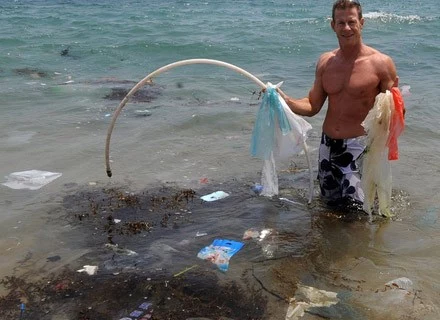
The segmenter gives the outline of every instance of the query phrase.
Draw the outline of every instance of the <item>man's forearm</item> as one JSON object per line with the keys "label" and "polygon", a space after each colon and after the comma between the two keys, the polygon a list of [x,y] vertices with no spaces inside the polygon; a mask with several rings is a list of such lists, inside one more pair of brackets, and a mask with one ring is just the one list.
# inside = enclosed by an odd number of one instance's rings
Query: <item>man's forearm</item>
{"label": "man's forearm", "polygon": [[293,99],[280,90],[279,91],[279,92],[281,96],[292,111],[293,112],[298,115],[305,116],[312,116],[315,114],[312,109],[309,98],[307,97],[300,99]]}

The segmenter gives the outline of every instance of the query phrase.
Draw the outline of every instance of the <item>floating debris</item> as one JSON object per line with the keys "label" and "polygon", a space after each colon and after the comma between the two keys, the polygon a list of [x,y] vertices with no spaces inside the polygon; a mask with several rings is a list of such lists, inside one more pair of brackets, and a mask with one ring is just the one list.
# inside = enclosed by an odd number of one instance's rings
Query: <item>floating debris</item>
{"label": "floating debris", "polygon": [[207,202],[210,202],[218,200],[225,198],[229,196],[229,194],[223,191],[217,191],[215,192],[201,197],[201,199]]}
{"label": "floating debris", "polygon": [[85,265],[84,264],[83,269],[76,270],[78,271],[76,272],[84,272],[88,274],[88,275],[92,275],[96,274],[96,273],[98,270],[98,266]]}

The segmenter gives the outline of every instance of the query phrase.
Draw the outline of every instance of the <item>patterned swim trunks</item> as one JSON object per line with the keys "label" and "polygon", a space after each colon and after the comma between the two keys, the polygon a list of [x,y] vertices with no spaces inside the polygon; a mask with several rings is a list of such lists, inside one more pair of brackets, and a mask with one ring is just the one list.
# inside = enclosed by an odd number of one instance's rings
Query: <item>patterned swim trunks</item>
{"label": "patterned swim trunks", "polygon": [[344,204],[350,201],[360,204],[364,202],[364,193],[361,187],[361,166],[362,156],[365,149],[365,137],[360,137],[348,139],[332,139],[323,132],[319,152],[319,160],[318,177],[322,198],[330,205],[335,205]]}

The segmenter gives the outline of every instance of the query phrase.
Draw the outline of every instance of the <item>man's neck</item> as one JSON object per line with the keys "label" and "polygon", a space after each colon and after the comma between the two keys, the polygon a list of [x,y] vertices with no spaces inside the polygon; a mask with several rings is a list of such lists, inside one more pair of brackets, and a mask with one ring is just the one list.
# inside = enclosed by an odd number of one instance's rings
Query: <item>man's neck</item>
{"label": "man's neck", "polygon": [[361,43],[357,44],[359,45],[349,46],[345,45],[341,46],[339,51],[342,58],[348,60],[353,60],[357,58],[361,55],[363,47],[363,44]]}

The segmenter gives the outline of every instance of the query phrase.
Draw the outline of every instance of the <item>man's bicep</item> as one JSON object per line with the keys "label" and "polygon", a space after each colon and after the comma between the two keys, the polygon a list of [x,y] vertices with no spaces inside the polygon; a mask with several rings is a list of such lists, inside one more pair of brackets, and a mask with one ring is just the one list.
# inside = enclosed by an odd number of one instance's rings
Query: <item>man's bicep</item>
{"label": "man's bicep", "polygon": [[318,76],[315,80],[314,84],[309,93],[309,99],[312,109],[313,110],[315,114],[319,112],[323,105],[327,97],[327,93],[325,91],[323,86],[321,77]]}
{"label": "man's bicep", "polygon": [[381,83],[381,91],[383,92],[387,90],[389,90],[393,87],[397,87],[399,78],[398,78],[396,69],[395,65],[393,61],[390,57],[386,56],[385,67],[384,69],[385,71],[382,76]]}

